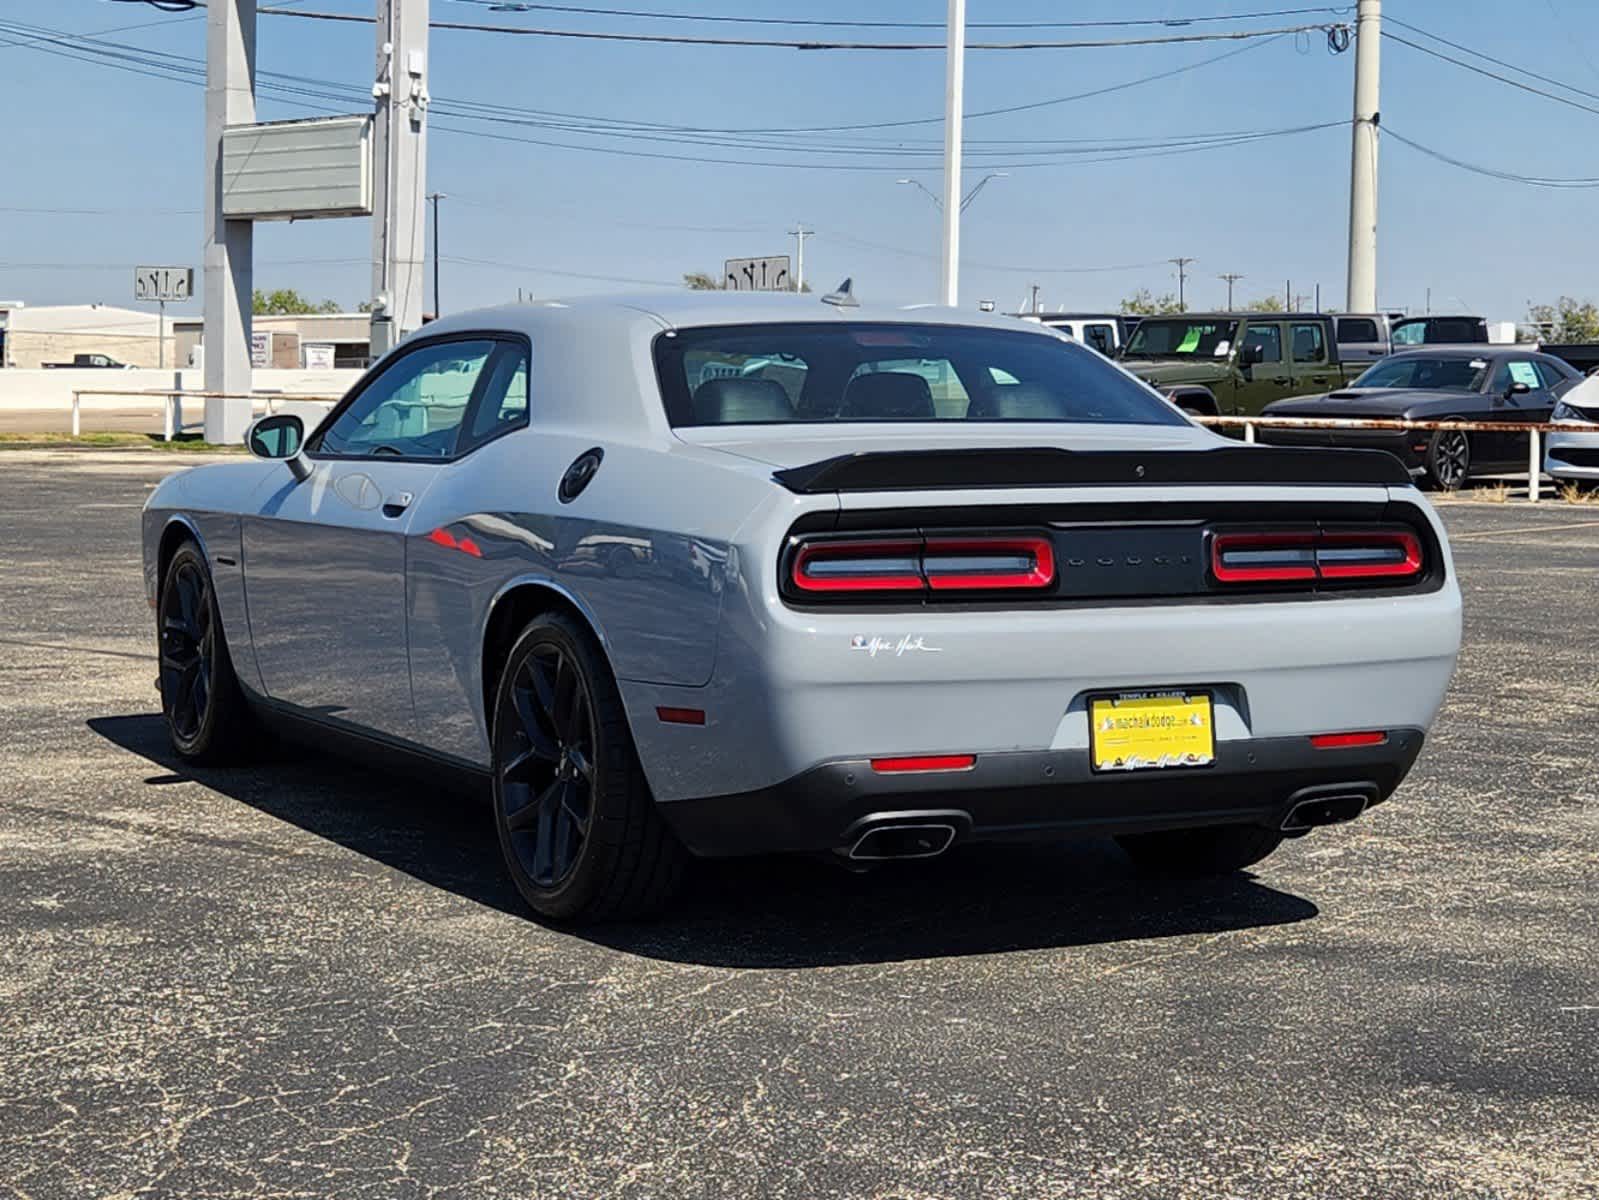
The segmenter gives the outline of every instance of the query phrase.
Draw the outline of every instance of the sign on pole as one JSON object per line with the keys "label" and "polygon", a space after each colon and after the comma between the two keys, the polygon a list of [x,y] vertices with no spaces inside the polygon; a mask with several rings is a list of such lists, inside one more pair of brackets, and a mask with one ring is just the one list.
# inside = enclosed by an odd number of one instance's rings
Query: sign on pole
{"label": "sign on pole", "polygon": [[733,291],[792,291],[792,281],[789,255],[725,260],[723,288]]}
{"label": "sign on pole", "polygon": [[189,300],[193,294],[194,270],[190,267],[165,267],[141,266],[136,268],[134,283],[134,297],[136,301],[159,302],[176,302]]}

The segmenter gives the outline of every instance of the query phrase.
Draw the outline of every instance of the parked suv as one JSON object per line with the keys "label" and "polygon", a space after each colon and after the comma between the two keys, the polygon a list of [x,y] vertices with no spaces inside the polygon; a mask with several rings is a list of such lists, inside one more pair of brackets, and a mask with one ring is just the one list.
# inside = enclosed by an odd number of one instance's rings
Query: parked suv
{"label": "parked suv", "polygon": [[1021,314],[1022,319],[1043,324],[1066,333],[1076,340],[1108,357],[1115,357],[1123,343],[1120,321],[1117,315],[1049,313]]}
{"label": "parked suv", "polygon": [[1165,394],[1180,408],[1201,415],[1258,415],[1267,404],[1286,397],[1327,392],[1344,386],[1351,374],[1340,357],[1331,316],[1307,314],[1212,313],[1145,318],[1132,335],[1121,357],[1124,367]]}

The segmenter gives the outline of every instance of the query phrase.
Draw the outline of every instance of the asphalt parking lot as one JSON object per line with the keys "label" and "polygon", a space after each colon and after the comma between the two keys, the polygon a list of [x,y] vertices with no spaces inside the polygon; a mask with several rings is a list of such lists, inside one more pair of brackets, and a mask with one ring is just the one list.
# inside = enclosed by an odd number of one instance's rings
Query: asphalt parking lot
{"label": "asphalt parking lot", "polygon": [[191,457],[67,452],[0,453],[0,1197],[28,1197],[1068,1197],[1591,1197],[1599,1195],[1599,792],[1594,731],[1599,660],[1599,506],[1447,505],[1467,606],[1467,646],[1449,703],[1419,768],[1394,801],[1358,823],[1288,844],[1254,873],[1216,884],[1141,879],[1109,842],[960,852],[935,862],[856,877],[805,861],[704,866],[683,902],[659,922],[570,935],[531,922],[502,873],[487,816],[468,800],[301,751],[252,769],[191,771],[168,755],[154,691],[153,637],[138,574],[137,515],[148,485]]}

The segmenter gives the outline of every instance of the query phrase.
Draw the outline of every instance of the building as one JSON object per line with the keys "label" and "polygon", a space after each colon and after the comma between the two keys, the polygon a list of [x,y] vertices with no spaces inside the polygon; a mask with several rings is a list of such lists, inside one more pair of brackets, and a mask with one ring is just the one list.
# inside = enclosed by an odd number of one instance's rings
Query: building
{"label": "building", "polygon": [[36,368],[56,364],[71,364],[78,355],[100,355],[120,365],[145,367],[174,366],[172,330],[176,322],[163,322],[158,313],[97,304],[50,306],[28,306],[20,302],[0,303],[0,368]]}
{"label": "building", "polygon": [[[370,317],[365,313],[341,314],[258,315],[252,318],[252,362],[254,366],[290,369],[364,368],[370,364]],[[179,318],[172,322],[178,360],[183,366],[198,366],[203,364],[203,321],[199,318]]]}

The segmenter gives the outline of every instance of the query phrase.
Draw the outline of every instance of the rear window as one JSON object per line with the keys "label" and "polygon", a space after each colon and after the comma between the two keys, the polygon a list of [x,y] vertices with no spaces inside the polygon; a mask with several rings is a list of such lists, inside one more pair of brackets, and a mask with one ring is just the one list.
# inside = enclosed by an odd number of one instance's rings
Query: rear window
{"label": "rear window", "polygon": [[1376,322],[1370,319],[1354,318],[1342,318],[1337,321],[1336,329],[1337,339],[1340,343],[1375,343],[1381,341]]}
{"label": "rear window", "polygon": [[682,330],[662,335],[655,343],[656,364],[669,420],[674,427],[767,424],[882,422],[1029,422],[1182,425],[1184,417],[1091,349],[1033,332],[957,326],[832,322],[721,327]]}

